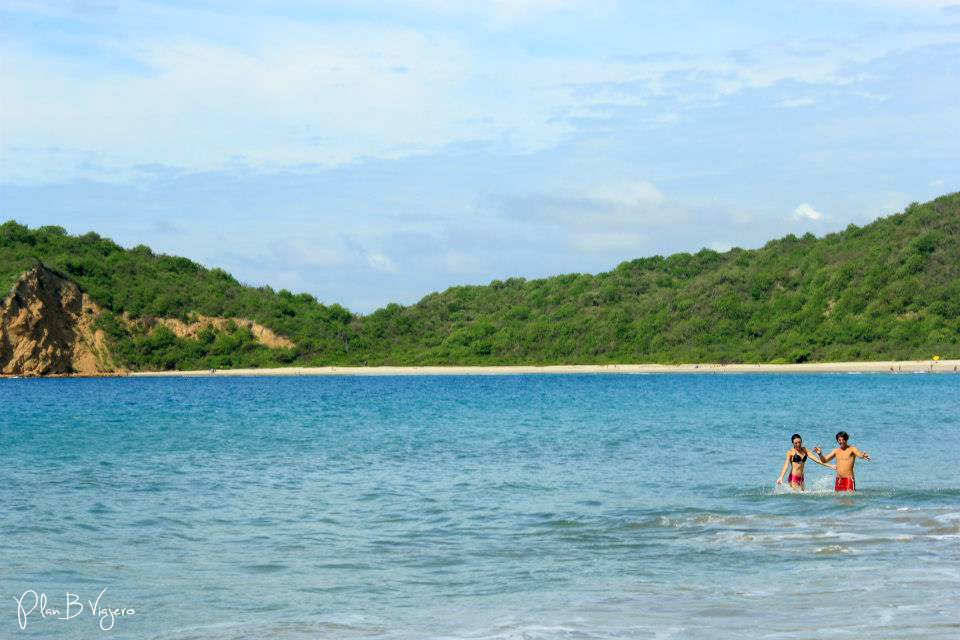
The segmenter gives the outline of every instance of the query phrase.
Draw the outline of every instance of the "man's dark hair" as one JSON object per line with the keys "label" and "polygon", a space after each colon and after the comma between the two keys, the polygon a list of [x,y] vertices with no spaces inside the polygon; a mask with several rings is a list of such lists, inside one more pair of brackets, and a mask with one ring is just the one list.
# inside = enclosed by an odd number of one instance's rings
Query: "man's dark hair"
{"label": "man's dark hair", "polygon": [[835,439],[839,439],[842,436],[845,440],[849,441],[849,436],[847,432],[843,431],[840,431],[836,434]]}
{"label": "man's dark hair", "polygon": [[801,439],[802,442],[802,438],[799,434],[795,433],[791,436],[790,440],[791,442],[795,439]]}

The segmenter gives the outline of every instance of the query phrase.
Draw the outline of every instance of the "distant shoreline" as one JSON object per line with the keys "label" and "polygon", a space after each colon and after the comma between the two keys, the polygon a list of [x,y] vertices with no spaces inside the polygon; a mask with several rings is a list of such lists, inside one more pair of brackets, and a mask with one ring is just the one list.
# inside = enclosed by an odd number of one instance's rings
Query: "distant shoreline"
{"label": "distant shoreline", "polygon": [[0,374],[0,378],[101,378],[124,377],[177,377],[332,376],[515,375],[627,374],[738,374],[761,373],[795,374],[814,373],[921,373],[960,374],[960,359],[934,360],[774,364],[732,364],[696,363],[673,365],[647,364],[565,365],[443,366],[340,366],[261,368],[211,369],[183,371],[120,372],[101,372],[94,374],[52,374],[41,376],[9,374]]}
{"label": "distant shoreline", "polygon": [[421,375],[519,375],[542,374],[669,374],[677,373],[694,374],[793,373],[957,373],[960,369],[960,360],[896,361],[783,364],[692,364],[670,365],[643,364],[513,366],[396,366],[354,367],[344,366],[265,368],[261,369],[225,369],[190,371],[139,372],[128,374],[137,377],[160,377],[165,376],[186,377],[257,376],[388,376]]}

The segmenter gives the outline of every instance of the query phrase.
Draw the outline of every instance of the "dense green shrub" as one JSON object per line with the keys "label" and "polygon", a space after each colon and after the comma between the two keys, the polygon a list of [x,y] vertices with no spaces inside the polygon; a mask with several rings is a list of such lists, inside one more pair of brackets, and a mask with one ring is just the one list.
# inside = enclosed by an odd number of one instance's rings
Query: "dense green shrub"
{"label": "dense green shrub", "polygon": [[[912,204],[905,212],[817,239],[811,234],[772,240],[759,250],[733,249],[722,254],[711,250],[635,259],[599,275],[571,274],[536,280],[512,278],[485,286],[460,286],[428,295],[411,307],[392,304],[362,317],[337,304],[323,305],[309,295],[244,286],[222,269],[207,269],[185,258],[155,254],[143,244],[128,250],[92,232],[75,238],[59,227],[29,228],[12,221],[0,225],[0,280],[8,289],[18,274],[40,261],[74,279],[109,311],[97,321],[112,343],[116,361],[135,369],[209,368],[336,364],[481,364],[647,362],[795,362],[854,359],[918,358],[960,356],[960,194],[951,194],[925,204]],[[252,319],[293,340],[294,349],[269,349],[257,343],[247,328],[206,329],[194,340],[179,338],[166,329],[132,330],[118,316],[125,313],[134,318],[175,317],[187,320],[191,314]]]}

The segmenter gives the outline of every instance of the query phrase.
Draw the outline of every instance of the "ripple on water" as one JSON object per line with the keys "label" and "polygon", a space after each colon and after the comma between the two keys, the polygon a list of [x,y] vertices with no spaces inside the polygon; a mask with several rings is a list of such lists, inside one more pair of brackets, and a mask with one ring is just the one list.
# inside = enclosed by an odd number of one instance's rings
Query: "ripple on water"
{"label": "ripple on water", "polygon": [[290,569],[288,564],[276,562],[274,563],[265,563],[241,565],[239,568],[251,574],[269,574],[283,572]]}

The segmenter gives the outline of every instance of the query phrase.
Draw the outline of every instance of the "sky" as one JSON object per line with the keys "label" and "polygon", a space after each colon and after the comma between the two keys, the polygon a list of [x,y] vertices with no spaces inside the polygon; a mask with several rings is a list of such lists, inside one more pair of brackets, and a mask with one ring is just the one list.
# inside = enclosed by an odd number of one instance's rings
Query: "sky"
{"label": "sky", "polygon": [[497,279],[608,271],[624,260],[702,249],[754,248],[789,233],[824,235],[960,189],[960,4],[927,0],[835,0],[622,2],[613,0],[196,1],[0,0],[0,217],[32,226],[60,225],[72,233],[96,232],[128,247],[140,244],[228,271],[245,283],[303,292],[365,314],[390,302],[412,304],[430,292]]}

